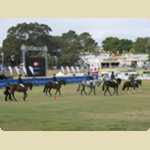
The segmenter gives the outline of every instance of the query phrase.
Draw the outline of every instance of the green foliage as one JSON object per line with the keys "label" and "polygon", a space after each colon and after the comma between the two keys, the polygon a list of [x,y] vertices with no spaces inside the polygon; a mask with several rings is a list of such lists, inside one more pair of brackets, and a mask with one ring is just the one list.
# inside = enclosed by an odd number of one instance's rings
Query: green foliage
{"label": "green foliage", "polygon": [[103,49],[106,51],[117,52],[118,50],[119,39],[116,37],[109,37],[105,39],[102,43]]}
{"label": "green foliage", "polygon": [[[98,45],[92,37],[88,32],[84,32],[79,34],[72,30],[67,31],[69,32],[64,33],[60,36],[51,36],[50,33],[52,30],[48,25],[35,23],[22,23],[8,29],[7,35],[3,42],[3,46],[2,48],[5,54],[5,64],[9,64],[9,58],[11,55],[15,55],[15,62],[17,66],[20,62],[21,58],[21,53],[20,48],[22,44],[28,45],[39,46],[45,46],[45,44],[48,48],[48,61],[49,66],[58,65],[73,65],[77,63],[80,58],[80,54],[89,52],[90,53],[97,53],[98,51]],[[150,38],[146,37],[147,38],[140,38],[142,37],[137,38],[135,42],[131,40],[125,39],[120,39],[116,37],[108,37],[102,42],[102,46],[105,51],[109,51],[115,53],[131,52],[138,53],[148,53],[150,56]],[[55,59],[57,56],[57,60],[58,58],[57,65]]]}
{"label": "green foliage", "polygon": [[5,55],[5,64],[8,64],[9,62],[8,60],[11,55],[15,55],[15,63],[18,64],[20,63],[21,55],[21,53],[20,48],[22,44],[37,46],[42,46],[46,45],[49,47],[51,37],[49,33],[52,31],[51,28],[46,25],[42,24],[35,23],[31,23],[27,24],[28,23],[21,23],[23,24],[19,24],[8,29],[7,36],[5,40],[4,38],[3,44],[3,48]]}
{"label": "green foliage", "polygon": [[42,24],[35,23],[31,23],[27,24],[28,23],[23,23],[12,27],[8,29],[7,36],[5,40],[4,38],[3,44],[3,48],[5,55],[5,64],[9,64],[9,59],[11,55],[15,55],[15,62],[17,66],[20,62],[21,58],[21,53],[20,48],[22,44],[36,46],[45,46],[45,44],[48,48],[48,52],[49,56],[48,57],[49,65],[51,66],[55,64],[54,56],[57,56],[58,60],[59,60],[57,65],[72,65],[76,63],[79,59],[80,53],[83,52],[93,52],[95,51],[97,47],[97,43],[93,40],[90,34],[86,32],[79,35],[74,31],[71,30],[67,32],[62,34],[62,36],[50,36],[51,29],[49,26]]}
{"label": "green foliage", "polygon": [[55,48],[60,50],[62,51],[58,53],[58,52],[55,53],[58,57],[59,62],[57,63],[60,65],[73,65],[77,63],[80,58],[79,57],[81,52],[92,52],[96,51],[97,45],[98,44],[94,41],[89,33],[86,33],[86,32],[79,35],[74,31],[71,30],[66,33],[63,33],[62,36],[58,37],[53,37],[53,40],[55,44]]}
{"label": "green foliage", "polygon": [[107,51],[110,51],[116,53],[119,51],[119,53],[122,53],[124,51],[128,52],[132,47],[133,46],[133,42],[131,40],[125,39],[119,39],[116,37],[109,37],[105,39],[102,43],[103,49]]}
{"label": "green foliage", "polygon": [[98,45],[95,41],[96,40],[93,40],[91,36],[88,32],[83,32],[85,33],[81,33],[79,36],[79,41],[82,47],[82,51],[85,52],[93,52],[91,53],[95,52]]}
{"label": "green foliage", "polygon": [[146,52],[147,38],[139,38],[141,37],[137,38],[135,42],[134,43],[133,48],[134,48],[136,52],[140,53],[141,52]]}

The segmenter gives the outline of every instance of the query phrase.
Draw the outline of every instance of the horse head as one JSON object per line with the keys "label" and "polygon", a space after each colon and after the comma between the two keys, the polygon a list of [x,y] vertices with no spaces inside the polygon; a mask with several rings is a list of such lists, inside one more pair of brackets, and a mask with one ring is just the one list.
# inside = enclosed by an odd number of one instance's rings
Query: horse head
{"label": "horse head", "polygon": [[119,78],[116,79],[118,85],[120,85],[122,80]]}
{"label": "horse head", "polygon": [[33,86],[33,84],[31,83],[26,83],[25,86],[31,90],[32,90]]}
{"label": "horse head", "polygon": [[66,82],[63,80],[61,80],[57,82],[61,85],[66,85]]}

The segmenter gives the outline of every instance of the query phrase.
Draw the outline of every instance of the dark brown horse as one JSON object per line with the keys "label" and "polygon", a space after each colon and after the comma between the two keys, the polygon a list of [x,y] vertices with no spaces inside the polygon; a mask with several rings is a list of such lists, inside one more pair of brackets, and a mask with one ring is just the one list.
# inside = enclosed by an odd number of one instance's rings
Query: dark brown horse
{"label": "dark brown horse", "polygon": [[60,80],[56,82],[52,81],[49,81],[49,82],[45,84],[43,91],[47,96],[47,93],[49,93],[50,97],[52,95],[51,92],[52,89],[55,89],[56,90],[55,94],[56,96],[58,92],[60,96],[61,94],[61,89],[62,85],[65,85],[67,83],[63,80]]}
{"label": "dark brown horse", "polygon": [[16,97],[15,96],[15,92],[19,92],[24,94],[23,99],[25,101],[27,97],[27,92],[30,88],[31,91],[33,87],[33,84],[31,83],[24,83],[23,85],[25,86],[18,85],[20,84],[15,84],[9,85],[10,89],[10,91],[9,89],[10,93],[15,101],[17,101]]}
{"label": "dark brown horse", "polygon": [[119,94],[118,89],[119,89],[119,85],[120,85],[122,80],[119,78],[117,80],[116,78],[114,82],[114,80],[110,80],[104,81],[102,88],[102,91],[104,91],[104,95],[106,95],[107,91],[112,97],[112,93],[110,92],[110,88],[113,88],[114,90],[113,95],[116,95],[114,94],[118,95]]}
{"label": "dark brown horse", "polygon": [[135,90],[135,89],[140,87],[141,85],[142,87],[142,80],[138,79],[139,80],[132,81],[128,81],[124,82],[122,90],[124,91],[127,90],[127,91],[131,88]]}

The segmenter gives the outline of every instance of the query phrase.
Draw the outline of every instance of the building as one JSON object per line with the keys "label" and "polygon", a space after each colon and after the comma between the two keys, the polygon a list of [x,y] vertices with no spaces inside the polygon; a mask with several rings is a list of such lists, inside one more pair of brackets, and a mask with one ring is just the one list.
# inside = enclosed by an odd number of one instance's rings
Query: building
{"label": "building", "polygon": [[131,53],[119,55],[115,56],[117,55],[112,55],[108,53],[100,53],[100,54],[96,56],[97,55],[88,54],[90,55],[85,55],[81,56],[82,61],[86,64],[88,64],[89,67],[93,67],[93,66],[97,68],[97,67],[100,68],[108,68],[125,67],[139,67],[139,68],[143,67],[145,63],[149,60],[149,55],[147,54],[133,54]]}

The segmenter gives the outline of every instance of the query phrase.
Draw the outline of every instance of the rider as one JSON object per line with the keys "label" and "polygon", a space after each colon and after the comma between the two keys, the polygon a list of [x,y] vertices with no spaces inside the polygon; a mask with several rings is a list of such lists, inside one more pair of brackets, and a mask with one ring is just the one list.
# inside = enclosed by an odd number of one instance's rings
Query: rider
{"label": "rider", "polygon": [[53,74],[53,81],[54,83],[58,83],[56,76],[56,74]]}
{"label": "rider", "polygon": [[112,81],[115,80],[115,75],[113,71],[112,71],[111,75],[111,79]]}
{"label": "rider", "polygon": [[22,79],[22,74],[20,74],[18,78],[18,84],[22,87],[24,87],[24,83]]}

